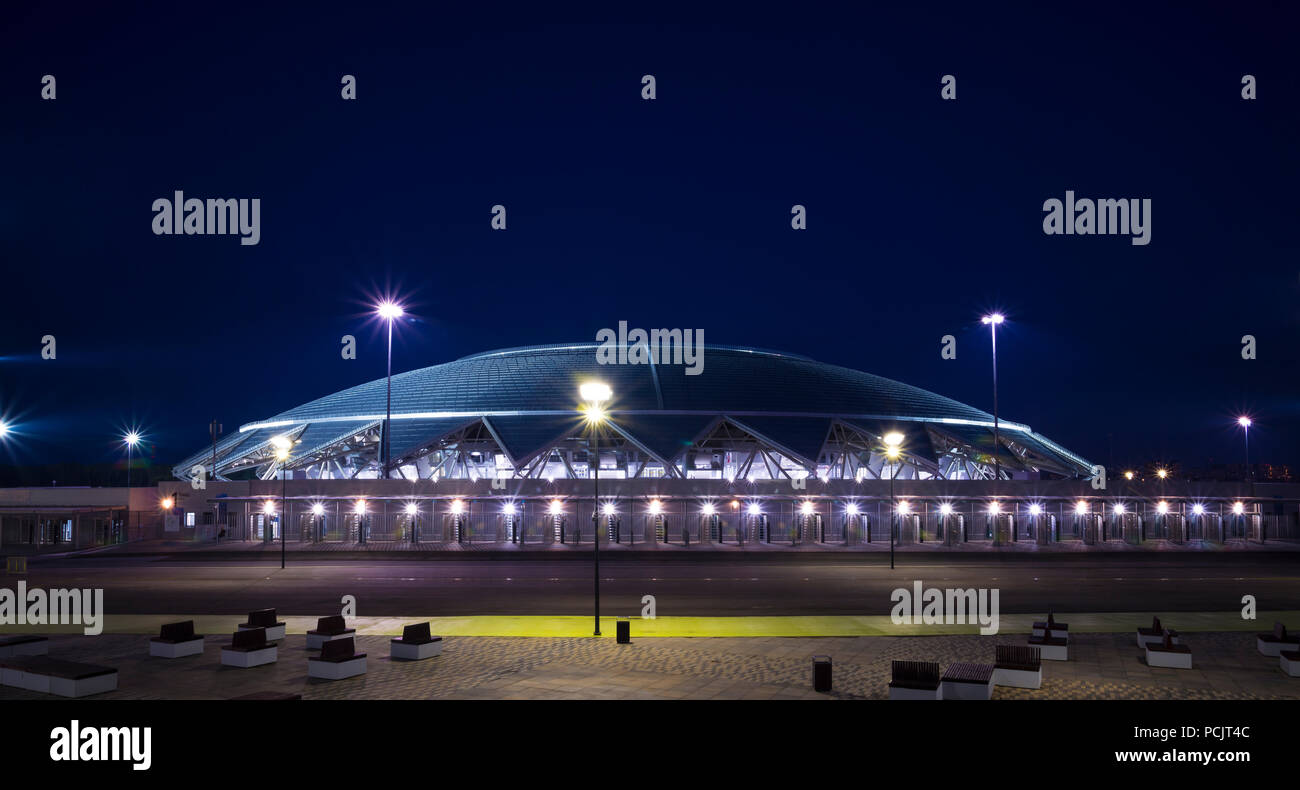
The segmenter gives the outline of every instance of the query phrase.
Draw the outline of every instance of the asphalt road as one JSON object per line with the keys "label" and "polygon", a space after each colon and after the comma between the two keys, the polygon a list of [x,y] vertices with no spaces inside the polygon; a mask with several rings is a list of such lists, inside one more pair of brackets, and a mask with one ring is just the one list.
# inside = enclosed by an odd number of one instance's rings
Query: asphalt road
{"label": "asphalt road", "polygon": [[[1240,608],[1242,595],[1255,595],[1261,610],[1300,609],[1300,556],[1283,554],[1105,556],[906,558],[891,572],[885,558],[788,557],[778,562],[704,558],[687,561],[620,557],[601,562],[603,614],[638,615],[642,595],[653,594],[659,616],[816,615],[889,614],[891,590],[921,580],[927,587],[998,588],[1003,613],[1154,611],[1228,611]],[[236,614],[271,605],[288,615],[310,615],[336,610],[343,594],[356,596],[360,615],[583,614],[592,610],[593,569],[588,561],[541,559],[466,560],[292,559],[288,570],[262,560],[173,560],[163,557],[118,557],[33,561],[25,580],[30,588],[103,588],[109,614]],[[0,585],[12,589],[18,580],[10,575]]]}

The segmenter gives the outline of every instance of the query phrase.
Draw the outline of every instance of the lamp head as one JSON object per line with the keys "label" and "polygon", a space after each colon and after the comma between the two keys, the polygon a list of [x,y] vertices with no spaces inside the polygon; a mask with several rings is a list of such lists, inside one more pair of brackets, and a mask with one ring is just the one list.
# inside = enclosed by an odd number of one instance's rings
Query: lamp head
{"label": "lamp head", "polygon": [[602,382],[594,381],[581,383],[579,390],[581,399],[586,402],[594,404],[599,404],[609,400],[612,396],[612,390],[608,385]]}

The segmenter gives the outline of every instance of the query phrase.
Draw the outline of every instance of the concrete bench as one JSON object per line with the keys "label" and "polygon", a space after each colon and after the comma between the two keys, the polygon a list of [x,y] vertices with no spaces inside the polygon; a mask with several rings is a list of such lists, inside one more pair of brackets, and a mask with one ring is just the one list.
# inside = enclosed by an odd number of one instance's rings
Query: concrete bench
{"label": "concrete bench", "polygon": [[114,668],[53,659],[42,655],[16,657],[0,660],[0,681],[3,685],[48,694],[76,698],[112,691],[117,688],[118,671]]}
{"label": "concrete bench", "polygon": [[995,649],[994,680],[995,685],[1020,688],[1039,689],[1042,683],[1041,652],[1038,647],[1011,645],[996,645]]}
{"label": "concrete bench", "polygon": [[344,638],[327,642],[322,645],[320,657],[308,658],[308,676],[330,680],[338,680],[366,673],[366,654],[355,652],[354,637]]}
{"label": "concrete bench", "polygon": [[1031,635],[1038,637],[1045,635],[1055,638],[1068,640],[1069,636],[1068,628],[1068,624],[1055,622],[1053,613],[1049,613],[1048,617],[1046,621],[1034,622],[1032,625]]}
{"label": "concrete bench", "polygon": [[277,620],[276,609],[271,608],[253,611],[249,613],[248,623],[238,625],[239,630],[248,630],[265,629],[265,637],[268,642],[276,642],[284,639],[286,635],[286,624]]}
{"label": "concrete bench", "polygon": [[20,635],[0,638],[0,659],[23,656],[46,655],[48,651],[48,638],[42,636]]}
{"label": "concrete bench", "polygon": [[889,700],[940,700],[944,698],[938,662],[911,661],[893,660],[891,666],[891,680],[889,684]]}
{"label": "concrete bench", "polygon": [[1292,677],[1300,677],[1300,650],[1284,651],[1280,654],[1280,665],[1285,674]]}
{"label": "concrete bench", "polygon": [[160,636],[150,639],[150,656],[168,658],[176,658],[202,654],[204,650],[204,636],[194,634],[194,621],[183,621],[161,625]]}
{"label": "concrete bench", "polygon": [[429,622],[405,626],[402,637],[391,639],[390,644],[390,657],[394,659],[407,660],[421,660],[440,655],[442,647],[442,637],[431,635]]}
{"label": "concrete bench", "polygon": [[959,662],[950,665],[944,673],[942,679],[942,699],[947,700],[991,700],[994,685],[993,681],[994,665]]}
{"label": "concrete bench", "polygon": [[318,624],[316,629],[307,631],[306,635],[307,649],[312,650],[319,650],[325,642],[355,636],[355,629],[346,627],[345,618],[339,615],[318,618]]}
{"label": "concrete bench", "polygon": [[1149,644],[1145,646],[1146,661],[1148,666],[1169,668],[1192,669],[1192,654],[1189,646],[1174,643],[1171,636],[1167,634],[1162,642],[1158,644]]}
{"label": "concrete bench", "polygon": [[278,655],[277,646],[268,642],[265,628],[239,630],[232,635],[232,644],[223,647],[221,651],[221,665],[241,668],[249,668],[276,662]]}
{"label": "concrete bench", "polygon": [[1300,635],[1289,634],[1283,624],[1275,621],[1272,633],[1261,633],[1257,635],[1257,649],[1264,656],[1280,656],[1283,652],[1300,650]]}
{"label": "concrete bench", "polygon": [[1030,636],[1028,640],[1029,646],[1038,648],[1042,659],[1051,660],[1068,661],[1068,639],[1042,635],[1040,636]]}
{"label": "concrete bench", "polygon": [[1165,635],[1165,630],[1158,617],[1153,617],[1151,628],[1137,628],[1137,646],[1141,648],[1145,647],[1149,644],[1157,644],[1162,643]]}

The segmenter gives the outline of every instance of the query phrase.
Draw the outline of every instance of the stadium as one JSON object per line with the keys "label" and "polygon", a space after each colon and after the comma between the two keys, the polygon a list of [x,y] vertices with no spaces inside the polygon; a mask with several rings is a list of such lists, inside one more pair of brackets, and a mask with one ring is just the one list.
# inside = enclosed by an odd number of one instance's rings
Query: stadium
{"label": "stadium", "polygon": [[[902,383],[790,354],[739,348],[705,347],[703,376],[687,376],[680,365],[598,365],[595,344],[531,347],[489,352],[393,376],[388,477],[411,480],[506,478],[587,479],[592,461],[578,393],[579,383],[596,378],[609,384],[615,396],[607,406],[608,422],[598,439],[601,477],[612,479],[662,478],[732,480],[767,480],[795,478],[957,480],[1068,478],[1089,475],[1089,462],[1022,425],[1000,420],[996,450],[992,414]],[[284,466],[290,479],[373,479],[383,477],[382,429],[386,410],[386,380],[378,379],[246,425],[215,448],[215,459],[204,449],[177,466],[176,476],[188,480],[192,466],[206,464],[211,479],[277,478],[281,470],[275,456],[276,438],[292,442],[292,457]],[[894,430],[904,434],[905,451],[895,463],[886,458],[883,437]]]}
{"label": "stadium", "polygon": [[[1026,426],[907,384],[792,354],[748,348],[705,346],[697,376],[679,364],[601,364],[596,342],[496,350],[392,376],[390,408],[388,379],[371,381],[248,424],[176,465],[174,475],[186,485],[164,484],[166,502],[189,516],[179,524],[200,539],[205,526],[242,540],[279,540],[282,508],[288,508],[289,541],[523,544],[590,543],[595,533],[602,544],[819,542],[860,545],[895,542],[1178,540],[1228,538],[1259,529],[1255,503],[1238,501],[1239,492],[1198,491],[1194,497],[1094,489],[1091,462]],[[578,388],[597,379],[612,391],[594,420]]]}

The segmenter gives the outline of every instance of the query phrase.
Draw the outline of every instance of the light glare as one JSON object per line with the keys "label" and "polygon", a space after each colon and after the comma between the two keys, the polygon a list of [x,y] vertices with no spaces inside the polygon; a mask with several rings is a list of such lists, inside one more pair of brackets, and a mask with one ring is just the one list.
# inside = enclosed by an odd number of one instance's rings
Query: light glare
{"label": "light glare", "polygon": [[580,384],[580,397],[585,401],[592,403],[601,403],[608,400],[612,397],[612,390],[608,385],[602,382],[593,381]]}

